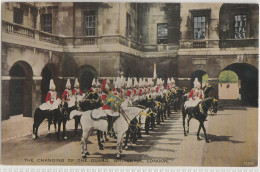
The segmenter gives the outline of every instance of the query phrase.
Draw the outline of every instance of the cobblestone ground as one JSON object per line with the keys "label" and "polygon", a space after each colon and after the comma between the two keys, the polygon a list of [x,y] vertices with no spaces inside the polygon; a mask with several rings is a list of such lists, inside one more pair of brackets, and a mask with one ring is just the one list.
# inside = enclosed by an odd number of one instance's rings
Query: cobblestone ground
{"label": "cobblestone ground", "polygon": [[[112,138],[103,144],[105,149],[99,150],[97,144],[97,140],[95,132],[90,138],[88,147],[90,154],[85,160],[81,158],[80,131],[78,137],[73,134],[74,121],[69,121],[67,127],[67,133],[68,139],[61,142],[57,142],[53,126],[51,126],[51,133],[47,134],[47,122],[44,122],[39,129],[40,140],[32,140],[32,118],[16,117],[7,121],[2,121],[2,164],[11,165],[17,164],[26,165],[32,165],[34,164],[43,165],[103,165],[108,166],[121,165],[133,166],[131,165],[146,166],[241,166],[249,166],[252,162],[257,161],[257,108],[241,108],[239,109],[219,111],[217,115],[213,117],[209,116],[205,124],[211,142],[207,144],[204,139],[204,135],[201,133],[202,140],[197,142],[196,135],[199,123],[193,118],[190,123],[190,134],[186,138],[183,133],[181,112],[172,113],[170,117],[155,128],[149,135],[142,134],[142,138],[138,140],[139,145],[133,145],[129,144],[129,151],[124,150],[121,159],[116,159],[115,154],[116,140]],[[16,120],[20,118],[19,123]],[[256,164],[250,165],[255,166]]]}

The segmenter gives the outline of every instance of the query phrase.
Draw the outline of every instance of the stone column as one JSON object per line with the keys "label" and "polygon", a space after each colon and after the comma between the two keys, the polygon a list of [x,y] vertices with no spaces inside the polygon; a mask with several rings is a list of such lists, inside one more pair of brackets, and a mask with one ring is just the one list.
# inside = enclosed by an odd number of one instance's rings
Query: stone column
{"label": "stone column", "polygon": [[1,98],[2,113],[1,120],[5,120],[10,118],[9,103],[10,103],[9,100],[9,90],[10,76],[2,76],[2,93]]}

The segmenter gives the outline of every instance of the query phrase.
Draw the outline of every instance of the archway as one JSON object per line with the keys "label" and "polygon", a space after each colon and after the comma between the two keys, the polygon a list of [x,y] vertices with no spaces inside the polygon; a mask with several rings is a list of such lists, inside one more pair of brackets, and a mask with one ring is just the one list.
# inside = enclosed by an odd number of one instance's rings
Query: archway
{"label": "archway", "polygon": [[47,67],[44,67],[41,74],[42,75],[41,90],[41,102],[43,103],[45,100],[45,98],[49,90],[49,85],[50,81],[52,78],[52,74],[51,70]]}
{"label": "archway", "polygon": [[47,64],[42,70],[41,74],[42,78],[41,85],[41,102],[43,103],[45,100],[47,94],[49,90],[49,84],[51,79],[53,79],[56,86],[56,90],[57,90],[57,86],[58,82],[57,77],[57,70],[54,69],[56,69],[54,65],[55,64]]}
{"label": "archway", "polygon": [[9,88],[9,108],[10,116],[23,114],[23,116],[30,117],[32,116],[32,84],[33,84],[32,80],[33,72],[31,67],[28,63],[23,61],[18,61],[20,62],[17,62],[12,66],[10,70],[10,74],[11,78]]}
{"label": "archway", "polygon": [[197,79],[198,77],[198,80],[201,84],[202,82],[202,78],[204,74],[205,76],[206,72],[201,70],[197,70],[193,72],[191,76],[191,88],[193,88],[193,83],[196,77]]}
{"label": "archway", "polygon": [[208,74],[204,74],[202,77],[202,86],[203,88],[206,84],[206,83],[210,82],[208,80]]}
{"label": "archway", "polygon": [[239,93],[240,93],[243,105],[247,105],[258,106],[258,69],[251,65],[246,63],[235,63],[233,64],[232,64],[223,69],[224,70],[230,70],[236,73],[238,77],[240,82],[240,86]]}
{"label": "archway", "polygon": [[235,101],[240,99],[239,92],[239,80],[237,75],[234,71],[228,70],[224,70],[220,73],[219,77],[218,92],[218,98],[222,100],[231,100]]}
{"label": "archway", "polygon": [[92,72],[88,70],[87,70],[85,71],[81,74],[81,75],[79,79],[80,85],[80,89],[84,92],[85,92],[90,89],[92,85],[91,86],[94,76]]}
{"label": "archway", "polygon": [[78,74],[80,85],[80,89],[84,92],[88,91],[91,88],[92,84],[91,86],[93,79],[93,78],[97,77],[97,73],[94,67],[87,65],[85,65],[79,68],[79,76]]}

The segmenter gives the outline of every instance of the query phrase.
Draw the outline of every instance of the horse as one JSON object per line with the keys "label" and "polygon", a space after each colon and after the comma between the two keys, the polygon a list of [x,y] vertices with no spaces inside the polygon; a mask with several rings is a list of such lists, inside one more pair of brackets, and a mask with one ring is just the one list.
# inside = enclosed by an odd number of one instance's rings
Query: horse
{"label": "horse", "polygon": [[[69,102],[70,106],[70,110],[69,113],[73,111],[73,110],[86,111],[100,108],[102,105],[102,103],[97,93],[94,93],[90,92],[90,93],[84,96],[81,96],[77,99],[77,101],[75,96],[73,96]],[[101,150],[105,149],[101,142],[104,142],[102,138],[103,137],[103,133],[101,131],[97,131],[97,137],[100,151]],[[73,117],[75,121],[75,127],[74,131],[75,135],[77,135],[77,131],[79,123],[80,123],[81,116],[80,112],[78,115],[74,115]],[[105,140],[108,141],[107,136],[106,138],[106,133],[104,133]],[[72,119],[71,117],[70,119]]]}
{"label": "horse", "polygon": [[[81,143],[82,147],[82,158],[86,158],[89,153],[87,149],[87,142],[90,135],[93,131],[95,129],[102,131],[107,131],[108,127],[108,124],[106,118],[107,114],[102,110],[96,109],[95,110],[85,111],[86,112],[75,111],[75,110],[71,112],[70,116],[71,118],[76,115],[81,114],[82,133]],[[116,148],[117,158],[120,158],[120,154],[122,153],[122,147],[123,137],[124,133],[128,130],[129,123],[144,109],[142,109],[135,107],[127,107],[128,105],[128,100],[125,100],[121,105],[118,112],[114,112],[118,114],[117,118],[113,124],[117,137],[117,146]],[[99,115],[99,118],[94,118],[95,115]]]}
{"label": "horse", "polygon": [[128,150],[128,146],[127,146],[129,138],[130,135],[130,141],[134,144],[138,144],[137,139],[138,134],[138,130],[139,126],[138,127],[138,122],[137,118],[135,118],[130,122],[128,130],[126,131],[126,135],[124,145],[124,149],[127,150]]}
{"label": "horse", "polygon": [[54,123],[56,127],[56,122],[58,122],[58,126],[57,137],[58,141],[61,141],[60,138],[61,122],[63,125],[63,139],[65,140],[67,139],[66,134],[66,123],[69,118],[69,114],[70,110],[68,107],[68,103],[64,101],[62,101],[62,102],[59,106],[60,113],[58,113],[54,114]]}
{"label": "horse", "polygon": [[39,138],[38,133],[38,129],[41,123],[46,119],[48,119],[48,132],[50,132],[50,126],[53,120],[55,128],[55,132],[56,130],[56,124],[57,122],[56,117],[54,121],[53,119],[55,115],[60,116],[61,114],[61,109],[60,104],[57,109],[51,110],[41,110],[39,106],[35,111],[34,115],[33,132],[33,139],[37,139]]}
{"label": "horse", "polygon": [[138,100],[134,102],[135,107],[139,107],[143,109],[149,108],[150,109],[149,114],[150,115],[140,116],[142,118],[138,121],[143,121],[145,132],[148,136],[149,132],[149,131],[150,126],[152,130],[154,129],[155,125],[155,113],[154,115],[155,109],[155,102],[151,97],[151,95],[150,95],[143,100]]}
{"label": "horse", "polygon": [[[199,136],[199,135],[201,128],[203,129],[205,137],[206,142],[209,143],[208,136],[207,138],[206,130],[204,126],[204,122],[206,119],[208,115],[208,113],[207,115],[208,110],[212,108],[212,112],[217,113],[217,110],[218,102],[215,98],[211,97],[210,97],[203,100],[197,105],[194,107],[189,107],[185,108],[183,104],[182,109],[182,116],[183,120],[184,136],[186,136],[189,132],[189,123],[192,118],[194,118],[199,121],[200,124],[198,129],[197,136],[197,140],[201,140]],[[187,120],[188,128],[186,133],[185,126],[185,119],[187,114],[188,114],[188,118]]]}
{"label": "horse", "polygon": [[214,95],[214,87],[213,87],[209,85],[210,86],[205,86],[204,90],[203,88],[204,98],[213,97]]}

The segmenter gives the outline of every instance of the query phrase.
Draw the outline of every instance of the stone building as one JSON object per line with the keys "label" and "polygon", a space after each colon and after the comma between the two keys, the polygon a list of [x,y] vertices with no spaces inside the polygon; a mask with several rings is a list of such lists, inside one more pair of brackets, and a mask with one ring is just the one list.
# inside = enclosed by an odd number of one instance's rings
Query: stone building
{"label": "stone building", "polygon": [[[49,88],[49,80],[53,77],[60,97],[64,89],[66,80],[70,78],[73,84],[75,76],[79,78],[81,89],[86,90],[90,87],[93,77],[103,78],[107,77],[111,79],[124,72],[125,77],[153,77],[153,64],[156,63],[158,76],[162,78],[174,77],[179,86],[185,86],[191,89],[193,79],[198,76],[201,81],[202,74],[208,73],[209,81],[216,89],[220,72],[227,69],[235,71],[241,80],[241,85],[249,89],[249,99],[256,99],[258,71],[258,4],[200,4],[178,3],[148,3],[72,2],[4,2],[2,6],[2,70],[2,120],[7,119],[13,115],[20,114],[31,117],[34,111],[44,100]],[[242,84],[248,82],[252,84]]]}

